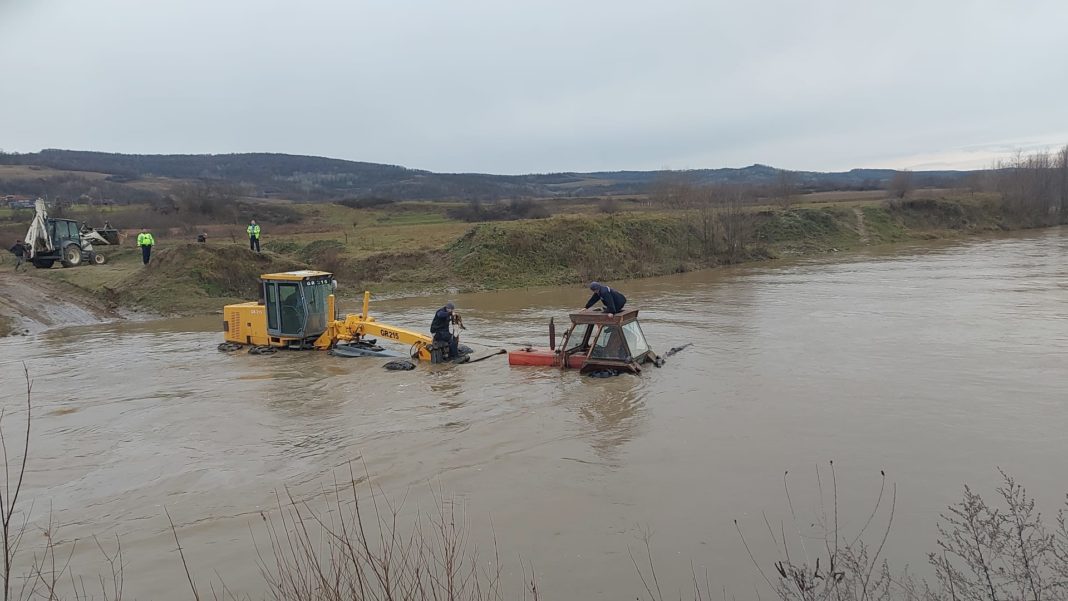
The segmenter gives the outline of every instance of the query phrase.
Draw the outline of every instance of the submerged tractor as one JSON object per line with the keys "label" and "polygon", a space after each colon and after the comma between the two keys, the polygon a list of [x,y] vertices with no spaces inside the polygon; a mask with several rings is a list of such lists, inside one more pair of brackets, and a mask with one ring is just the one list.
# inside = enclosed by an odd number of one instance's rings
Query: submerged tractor
{"label": "submerged tractor", "polygon": [[402,356],[377,346],[377,337],[409,346],[409,356],[438,364],[447,358],[448,347],[435,342],[429,335],[378,322],[369,313],[370,292],[364,292],[362,312],[341,317],[337,314],[334,291],[336,286],[333,273],[307,270],[267,274],[260,276],[261,300],[224,306],[224,324],[225,344],[263,349],[302,349],[331,350],[338,354],[350,356]]}
{"label": "submerged tractor", "polygon": [[639,323],[637,309],[628,309],[613,315],[587,309],[570,314],[571,325],[564,334],[561,343],[557,345],[554,322],[550,319],[549,332],[549,348],[526,347],[508,352],[509,364],[515,366],[550,366],[565,369],[579,369],[580,373],[617,372],[640,373],[643,364],[652,363],[660,367],[662,360],[650,348]]}

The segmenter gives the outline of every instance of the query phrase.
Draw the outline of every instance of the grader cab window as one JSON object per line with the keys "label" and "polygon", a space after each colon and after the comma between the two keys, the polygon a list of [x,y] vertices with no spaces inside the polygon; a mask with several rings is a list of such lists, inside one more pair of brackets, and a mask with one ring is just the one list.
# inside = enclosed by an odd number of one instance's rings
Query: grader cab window
{"label": "grader cab window", "polygon": [[305,309],[299,283],[278,283],[278,289],[280,312],[280,334],[284,336],[299,336],[303,334],[306,316]]}
{"label": "grader cab window", "polygon": [[332,291],[331,281],[327,279],[309,279],[295,281],[287,281],[263,280],[263,303],[266,314],[267,328],[270,336],[285,338],[302,338],[317,337],[325,331],[332,316],[328,315],[328,298]]}
{"label": "grader cab window", "polygon": [[307,320],[305,331],[311,334],[319,333],[325,330],[328,318],[327,313],[327,298],[332,291],[330,280],[313,280],[304,282],[304,292],[306,300],[307,314]]}
{"label": "grader cab window", "polygon": [[279,326],[278,295],[277,284],[273,283],[263,283],[265,307],[267,314],[267,319],[268,329],[272,331],[277,331]]}

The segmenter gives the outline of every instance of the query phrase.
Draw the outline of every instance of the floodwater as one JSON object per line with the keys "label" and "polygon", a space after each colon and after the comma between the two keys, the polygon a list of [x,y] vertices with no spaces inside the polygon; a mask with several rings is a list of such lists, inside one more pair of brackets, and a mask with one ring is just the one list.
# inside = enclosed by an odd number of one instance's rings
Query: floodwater
{"label": "floodwater", "polygon": [[[435,489],[463,501],[473,539],[487,552],[495,539],[517,596],[520,574],[533,568],[545,598],[619,599],[636,597],[643,591],[630,554],[642,561],[647,535],[667,597],[692,591],[691,567],[716,590],[749,597],[760,579],[739,540],[736,518],[766,569],[774,558],[762,513],[791,530],[782,483],[790,470],[791,495],[802,523],[818,509],[817,486],[829,487],[828,462],[833,459],[844,528],[866,517],[879,488],[881,469],[898,488],[894,524],[886,550],[891,560],[921,566],[933,546],[937,514],[958,497],[964,484],[992,494],[1002,467],[1030,488],[1049,515],[1068,486],[1068,232],[1064,227],[1008,237],[902,247],[796,262],[781,262],[620,283],[656,351],[693,342],[661,368],[638,375],[596,380],[549,369],[509,367],[503,356],[468,366],[421,366],[412,372],[386,372],[380,359],[342,359],[312,352],[257,356],[218,353],[220,317],[70,328],[0,342],[0,375],[8,441],[17,436],[23,360],[35,379],[33,435],[25,498],[35,501],[33,527],[23,547],[34,548],[49,509],[63,544],[80,539],[71,565],[91,574],[100,567],[93,538],[123,541],[127,594],[146,599],[189,598],[163,507],[173,516],[194,574],[203,582],[221,576],[232,590],[260,595],[262,585],[251,536],[284,487],[303,499],[347,476],[350,463],[413,513],[433,511]],[[546,322],[585,302],[587,293],[578,287],[524,290],[457,296],[469,343],[478,350],[546,341]],[[373,302],[378,319],[401,325],[426,325],[442,297]]]}

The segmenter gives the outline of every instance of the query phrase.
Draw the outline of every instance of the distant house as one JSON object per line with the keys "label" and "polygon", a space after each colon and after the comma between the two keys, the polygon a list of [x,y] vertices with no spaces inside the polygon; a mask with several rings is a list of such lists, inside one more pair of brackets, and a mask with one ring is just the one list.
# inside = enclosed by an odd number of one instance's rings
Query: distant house
{"label": "distant house", "polygon": [[35,197],[31,196],[10,194],[6,195],[0,196],[0,206],[5,206],[11,208],[34,208],[35,201]]}

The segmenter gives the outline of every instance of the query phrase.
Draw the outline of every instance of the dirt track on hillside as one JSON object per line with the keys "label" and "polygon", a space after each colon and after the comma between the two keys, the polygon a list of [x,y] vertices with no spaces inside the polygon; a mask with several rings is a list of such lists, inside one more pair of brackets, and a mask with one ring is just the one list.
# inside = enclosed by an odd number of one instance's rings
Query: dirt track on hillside
{"label": "dirt track on hillside", "polygon": [[33,334],[50,328],[73,325],[89,325],[124,318],[115,308],[86,292],[68,284],[39,277],[22,272],[16,273],[9,271],[10,266],[4,265],[9,268],[0,275],[0,336],[8,335]]}

